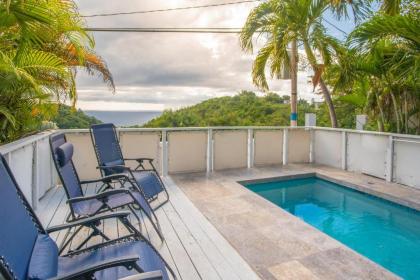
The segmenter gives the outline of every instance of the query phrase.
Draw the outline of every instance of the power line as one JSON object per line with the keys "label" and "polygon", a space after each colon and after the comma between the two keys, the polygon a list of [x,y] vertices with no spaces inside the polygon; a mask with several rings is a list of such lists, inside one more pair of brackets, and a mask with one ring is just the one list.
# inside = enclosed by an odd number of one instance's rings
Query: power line
{"label": "power line", "polygon": [[348,35],[348,33],[335,25],[336,24],[331,23],[331,22],[324,18],[323,20],[328,24],[333,27],[337,30],[341,32],[346,35]]}
{"label": "power line", "polygon": [[214,7],[232,5],[246,3],[260,2],[262,0],[243,0],[241,1],[231,2],[215,4],[201,5],[195,6],[191,6],[172,8],[161,9],[151,10],[144,10],[127,12],[107,13],[97,14],[87,15],[81,16],[86,18],[89,17],[100,17],[113,16],[124,15],[141,14],[172,11],[183,10],[194,9],[203,8]]}
{"label": "power line", "polygon": [[102,32],[126,32],[149,33],[218,33],[233,34],[237,34],[241,32],[241,28],[133,28],[129,27],[125,28],[103,28],[89,27],[84,29],[87,31]]}

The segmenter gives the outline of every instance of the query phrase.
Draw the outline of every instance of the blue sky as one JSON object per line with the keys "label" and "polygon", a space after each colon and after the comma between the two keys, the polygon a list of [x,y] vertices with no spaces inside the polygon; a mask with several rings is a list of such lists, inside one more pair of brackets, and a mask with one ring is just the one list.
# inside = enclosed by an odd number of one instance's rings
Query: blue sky
{"label": "blue sky", "polygon": [[[87,110],[131,110],[135,111],[158,110],[188,106],[210,98],[235,94],[240,90],[252,90],[258,92],[251,80],[251,70],[254,54],[246,54],[241,51],[237,34],[206,34],[94,33],[97,53],[105,59],[114,77],[116,85],[116,94],[112,94],[100,80],[80,72],[77,79],[79,98],[78,107]],[[181,11],[100,18],[88,18],[87,25],[94,27],[241,27],[251,9],[256,6],[256,2],[237,5]],[[151,0],[133,1],[129,0],[111,1],[94,0],[84,1],[78,0],[80,14],[89,14],[182,7],[227,2],[223,0],[170,0]],[[322,98],[312,92],[312,86],[308,83],[310,74],[303,71],[299,73],[298,92],[300,98],[320,100]],[[290,82],[286,80],[270,80],[270,89],[282,95],[290,93]],[[325,18],[347,32],[353,30],[354,24],[352,20],[339,22],[328,13]],[[344,34],[326,24],[330,34],[342,39]]]}

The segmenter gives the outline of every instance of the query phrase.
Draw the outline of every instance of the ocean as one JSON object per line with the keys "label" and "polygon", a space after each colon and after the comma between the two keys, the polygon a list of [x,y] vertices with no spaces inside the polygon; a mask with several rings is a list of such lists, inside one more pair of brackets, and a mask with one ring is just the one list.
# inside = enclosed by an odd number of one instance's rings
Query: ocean
{"label": "ocean", "polygon": [[100,120],[105,123],[113,123],[117,126],[125,126],[142,125],[152,119],[161,115],[163,113],[160,111],[84,111],[87,115],[92,116]]}

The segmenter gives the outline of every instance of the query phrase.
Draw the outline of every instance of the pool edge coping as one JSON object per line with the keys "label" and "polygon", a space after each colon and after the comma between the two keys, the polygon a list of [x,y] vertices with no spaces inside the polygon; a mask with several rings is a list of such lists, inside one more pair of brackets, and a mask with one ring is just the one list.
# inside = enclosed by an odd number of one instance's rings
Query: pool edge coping
{"label": "pool edge coping", "polygon": [[301,179],[313,177],[326,180],[336,184],[338,184],[350,189],[358,191],[378,198],[383,199],[401,206],[409,208],[413,210],[420,211],[420,204],[412,202],[397,196],[360,185],[360,184],[353,183],[342,179],[336,178],[333,176],[320,173],[321,172],[312,171],[308,172],[269,177],[243,180],[235,181],[239,184],[245,187],[250,184],[266,183],[270,182],[279,181],[283,181],[297,179]]}

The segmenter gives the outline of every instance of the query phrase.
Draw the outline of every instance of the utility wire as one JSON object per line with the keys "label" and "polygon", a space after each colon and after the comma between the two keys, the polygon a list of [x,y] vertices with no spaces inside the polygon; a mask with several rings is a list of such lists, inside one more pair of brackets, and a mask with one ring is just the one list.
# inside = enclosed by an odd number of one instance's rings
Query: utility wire
{"label": "utility wire", "polygon": [[127,32],[148,33],[216,33],[237,34],[241,32],[241,28],[103,28],[89,27],[84,29],[87,31],[102,32]]}
{"label": "utility wire", "polygon": [[338,27],[334,24],[327,20],[328,19],[323,18],[324,21],[331,26],[337,30],[341,32],[346,35],[348,35],[348,33],[340,28]]}
{"label": "utility wire", "polygon": [[195,9],[202,8],[215,7],[231,5],[246,3],[260,2],[262,0],[241,0],[243,1],[230,2],[214,4],[191,6],[172,8],[161,9],[151,10],[145,10],[126,12],[109,13],[95,14],[81,16],[86,18],[91,17],[102,17],[113,16],[124,15],[141,14],[172,11],[182,10]]}

